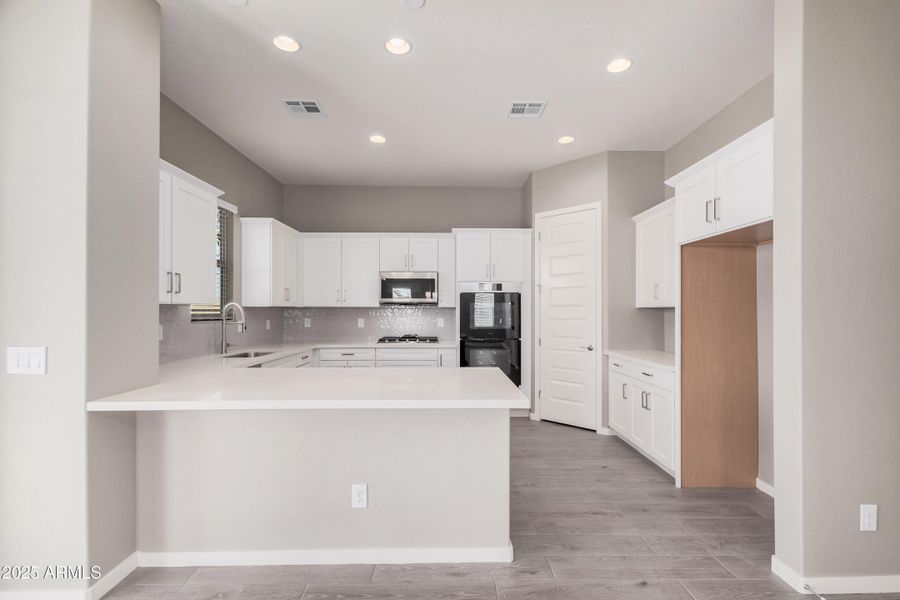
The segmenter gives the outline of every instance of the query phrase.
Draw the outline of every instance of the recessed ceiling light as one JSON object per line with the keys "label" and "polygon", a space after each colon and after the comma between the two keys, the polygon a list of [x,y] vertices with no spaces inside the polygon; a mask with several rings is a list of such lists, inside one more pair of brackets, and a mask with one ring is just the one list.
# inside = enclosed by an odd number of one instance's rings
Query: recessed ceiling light
{"label": "recessed ceiling light", "polygon": [[425,4],[425,0],[401,0],[401,3],[408,8],[413,9],[417,9],[422,8]]}
{"label": "recessed ceiling light", "polygon": [[569,144],[575,141],[576,138],[572,136],[563,136],[559,138],[558,138],[557,142],[560,144]]}
{"label": "recessed ceiling light", "polygon": [[402,55],[408,53],[411,48],[411,44],[407,40],[400,38],[390,38],[385,44],[386,51],[396,55]]}
{"label": "recessed ceiling light", "polygon": [[284,35],[280,35],[273,38],[273,44],[279,49],[286,52],[297,52],[300,48],[300,44],[296,40],[289,36]]}
{"label": "recessed ceiling light", "polygon": [[384,136],[377,134],[369,136],[370,143],[371,142],[375,144],[382,144],[386,142],[386,138]]}
{"label": "recessed ceiling light", "polygon": [[620,73],[625,71],[629,69],[632,65],[632,61],[628,59],[624,58],[620,58],[612,61],[608,64],[607,69],[610,73]]}

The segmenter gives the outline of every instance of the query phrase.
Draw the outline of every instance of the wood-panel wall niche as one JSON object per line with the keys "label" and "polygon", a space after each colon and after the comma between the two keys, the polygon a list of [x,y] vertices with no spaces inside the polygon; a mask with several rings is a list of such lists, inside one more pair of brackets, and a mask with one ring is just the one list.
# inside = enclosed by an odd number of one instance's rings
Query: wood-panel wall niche
{"label": "wood-panel wall niche", "polygon": [[681,247],[681,382],[682,442],[681,473],[683,487],[755,487],[758,470],[758,363],[757,340],[757,270],[756,243],[739,244],[692,244]]}

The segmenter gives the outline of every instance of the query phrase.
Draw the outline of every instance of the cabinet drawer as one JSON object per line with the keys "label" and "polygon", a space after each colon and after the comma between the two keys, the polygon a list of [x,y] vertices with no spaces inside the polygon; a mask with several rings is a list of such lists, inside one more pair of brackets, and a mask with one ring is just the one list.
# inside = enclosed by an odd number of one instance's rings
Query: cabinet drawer
{"label": "cabinet drawer", "polygon": [[263,363],[262,368],[294,367],[298,365],[298,354],[293,354],[288,356]]}
{"label": "cabinet drawer", "polygon": [[377,362],[377,367],[437,367],[438,365],[437,360],[379,360]]}
{"label": "cabinet drawer", "polygon": [[647,385],[652,385],[668,391],[674,391],[675,385],[675,373],[662,368],[655,368],[640,364],[627,361],[617,357],[609,357],[609,368],[610,372],[620,373],[637,381]]}
{"label": "cabinet drawer", "polygon": [[376,356],[379,363],[383,361],[426,361],[437,362],[438,358],[438,350],[435,348],[378,348],[376,352]]}
{"label": "cabinet drawer", "polygon": [[319,350],[319,355],[320,361],[333,361],[362,360],[375,361],[375,349],[345,348],[332,348],[330,349],[323,349]]}

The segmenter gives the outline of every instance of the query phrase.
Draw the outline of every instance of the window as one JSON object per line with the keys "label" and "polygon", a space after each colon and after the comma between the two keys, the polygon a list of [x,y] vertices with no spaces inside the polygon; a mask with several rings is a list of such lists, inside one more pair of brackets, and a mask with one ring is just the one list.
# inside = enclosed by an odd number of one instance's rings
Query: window
{"label": "window", "polygon": [[212,321],[221,320],[221,310],[223,305],[228,303],[233,297],[233,261],[232,257],[233,251],[233,212],[219,206],[217,221],[216,252],[217,262],[216,285],[216,302],[212,304],[197,304],[191,305],[191,321]]}

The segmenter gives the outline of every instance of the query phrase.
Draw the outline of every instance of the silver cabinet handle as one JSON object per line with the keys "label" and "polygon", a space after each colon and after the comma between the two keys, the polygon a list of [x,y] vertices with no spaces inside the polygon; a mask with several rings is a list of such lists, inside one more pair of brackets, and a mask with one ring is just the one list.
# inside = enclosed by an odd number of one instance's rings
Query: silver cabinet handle
{"label": "silver cabinet handle", "polygon": [[641,372],[642,375],[653,378],[655,376],[651,373],[645,372]]}
{"label": "silver cabinet handle", "polygon": [[496,277],[496,264],[495,262],[492,266],[492,277]]}
{"label": "silver cabinet handle", "polygon": [[311,357],[308,355],[302,355],[301,358],[301,360],[305,360]]}
{"label": "silver cabinet handle", "polygon": [[617,367],[621,368],[623,366],[619,363],[613,362],[613,364],[616,368]]}
{"label": "silver cabinet handle", "polygon": [[710,217],[710,207],[713,202],[714,201],[710,200],[705,202],[705,222],[707,223],[711,223],[713,222],[711,218]]}
{"label": "silver cabinet handle", "polygon": [[651,411],[650,402],[651,393],[650,392],[646,392],[645,401],[644,409],[648,411],[648,412]]}
{"label": "silver cabinet handle", "polygon": [[409,268],[413,268],[414,264],[414,256],[415,255],[411,254],[409,256]]}
{"label": "silver cabinet handle", "polygon": [[356,354],[352,352],[349,353],[341,353],[341,356],[353,356]]}
{"label": "silver cabinet handle", "polygon": [[623,383],[622,386],[622,397],[623,399],[627,399],[627,383]]}
{"label": "silver cabinet handle", "polygon": [[346,302],[346,289],[344,289],[343,292],[342,298],[342,302]]}
{"label": "silver cabinet handle", "polygon": [[646,410],[646,401],[647,393],[642,391],[641,394],[641,407]]}
{"label": "silver cabinet handle", "polygon": [[439,366],[443,366],[443,354],[439,354]]}
{"label": "silver cabinet handle", "polygon": [[490,277],[490,263],[489,263],[487,264],[486,265],[486,277]]}
{"label": "silver cabinet handle", "polygon": [[594,349],[593,345],[589,345],[585,346],[579,346],[579,348],[588,350],[589,351],[593,351]]}
{"label": "silver cabinet handle", "polygon": [[285,301],[289,301],[290,299],[290,291],[288,287],[284,288],[284,299]]}
{"label": "silver cabinet handle", "polygon": [[337,291],[337,297],[336,302],[339,303],[341,302],[341,291],[339,288]]}
{"label": "silver cabinet handle", "polygon": [[175,285],[176,283],[175,292],[173,293],[180,294],[182,291],[182,277],[181,273],[176,272],[174,275],[175,275]]}
{"label": "silver cabinet handle", "polygon": [[720,197],[716,196],[713,201],[713,217],[715,221],[720,221]]}
{"label": "silver cabinet handle", "polygon": [[166,293],[172,293],[173,289],[173,274],[170,270],[166,272],[167,276],[167,286]]}
{"label": "silver cabinet handle", "polygon": [[409,256],[408,254],[404,254],[404,268],[409,268]]}

